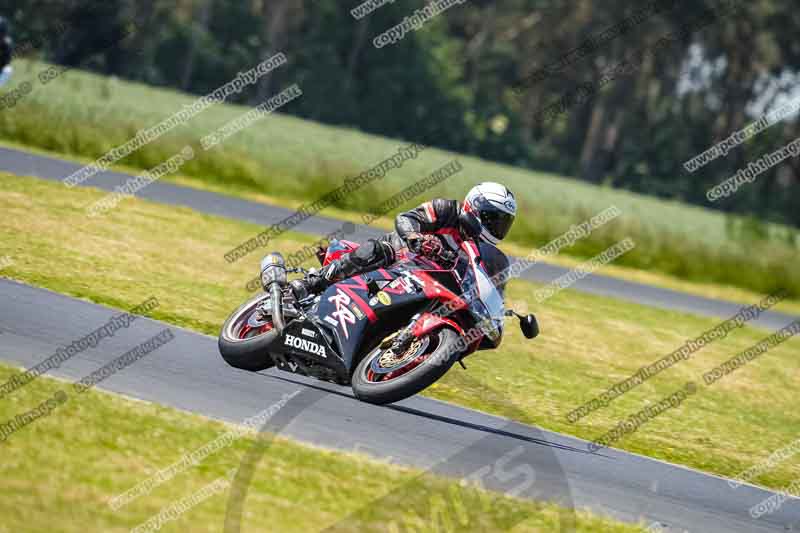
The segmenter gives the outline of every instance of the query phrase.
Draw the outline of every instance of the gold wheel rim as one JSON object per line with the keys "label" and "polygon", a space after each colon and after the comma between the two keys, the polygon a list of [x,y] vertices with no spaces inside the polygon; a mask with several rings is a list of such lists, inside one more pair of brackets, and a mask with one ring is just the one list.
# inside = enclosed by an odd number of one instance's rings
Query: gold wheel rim
{"label": "gold wheel rim", "polygon": [[383,368],[393,368],[416,357],[423,342],[419,339],[415,339],[406,351],[399,355],[395,354],[391,349],[386,350],[380,355],[378,363]]}

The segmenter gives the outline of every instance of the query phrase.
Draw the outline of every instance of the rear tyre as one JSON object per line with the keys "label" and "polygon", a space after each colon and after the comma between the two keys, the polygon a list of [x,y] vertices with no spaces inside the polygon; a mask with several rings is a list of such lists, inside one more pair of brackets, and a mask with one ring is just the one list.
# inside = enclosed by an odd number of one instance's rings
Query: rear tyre
{"label": "rear tyre", "polygon": [[223,326],[218,341],[219,351],[225,361],[233,367],[251,371],[260,371],[274,366],[274,362],[268,352],[268,348],[277,337],[278,333],[273,327],[270,314],[259,316],[257,309],[262,302],[271,296],[261,293],[246,302],[230,315]]}
{"label": "rear tyre", "polygon": [[404,354],[395,355],[387,350],[377,348],[368,354],[357,366],[352,378],[352,387],[356,397],[360,400],[374,404],[386,404],[398,401],[414,395],[428,387],[442,377],[458,359],[460,352],[458,344],[459,334],[453,329],[445,327],[416,340]]}

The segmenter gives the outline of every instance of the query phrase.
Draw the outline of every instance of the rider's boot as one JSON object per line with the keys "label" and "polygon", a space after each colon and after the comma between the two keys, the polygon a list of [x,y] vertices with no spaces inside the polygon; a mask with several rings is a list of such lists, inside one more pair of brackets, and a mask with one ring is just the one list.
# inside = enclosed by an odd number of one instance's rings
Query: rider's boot
{"label": "rider's boot", "polygon": [[333,261],[318,271],[310,273],[303,279],[294,280],[290,282],[290,286],[297,300],[301,300],[312,294],[317,294],[321,293],[331,285],[358,273],[349,256],[351,254],[346,254],[338,259]]}
{"label": "rider's boot", "polygon": [[330,263],[318,271],[310,274],[305,279],[292,281],[290,285],[296,298],[301,300],[310,295],[321,293],[331,285],[360,273],[367,272],[393,263],[395,258],[394,248],[386,242],[371,239],[351,253],[345,254]]}

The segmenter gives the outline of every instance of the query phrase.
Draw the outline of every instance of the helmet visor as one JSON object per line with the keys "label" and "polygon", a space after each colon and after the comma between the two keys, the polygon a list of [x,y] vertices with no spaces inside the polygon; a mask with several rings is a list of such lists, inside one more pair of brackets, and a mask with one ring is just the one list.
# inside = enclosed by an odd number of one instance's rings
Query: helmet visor
{"label": "helmet visor", "polygon": [[510,230],[514,222],[515,216],[498,209],[485,209],[480,212],[480,218],[483,225],[491,235],[500,240],[504,239]]}

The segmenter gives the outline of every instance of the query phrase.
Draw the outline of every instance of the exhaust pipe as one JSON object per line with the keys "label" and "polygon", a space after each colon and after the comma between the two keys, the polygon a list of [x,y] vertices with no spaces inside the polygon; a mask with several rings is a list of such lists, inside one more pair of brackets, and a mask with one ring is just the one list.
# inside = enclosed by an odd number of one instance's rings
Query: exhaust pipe
{"label": "exhaust pipe", "polygon": [[282,307],[282,289],[287,285],[287,275],[285,263],[283,256],[279,253],[271,253],[264,257],[261,262],[261,276],[262,288],[271,295],[272,303],[272,317],[274,326],[280,336],[285,327],[285,322]]}

